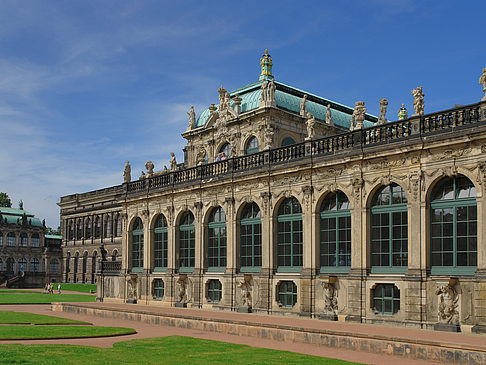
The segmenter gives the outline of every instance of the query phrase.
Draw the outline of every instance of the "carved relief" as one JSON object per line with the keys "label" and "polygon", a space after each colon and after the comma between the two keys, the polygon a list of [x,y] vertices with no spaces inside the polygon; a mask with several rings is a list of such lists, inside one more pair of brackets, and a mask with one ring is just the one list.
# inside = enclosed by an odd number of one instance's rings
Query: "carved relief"
{"label": "carved relief", "polygon": [[252,289],[253,283],[252,276],[250,275],[244,275],[244,278],[239,280],[238,281],[239,296],[238,301],[239,305],[243,307],[252,308]]}
{"label": "carved relief", "polygon": [[438,295],[438,320],[440,323],[455,324],[459,324],[459,320],[458,303],[459,297],[457,293],[452,285],[447,284],[439,287],[436,291],[436,295]]}
{"label": "carved relief", "polygon": [[308,211],[310,207],[310,204],[312,199],[312,195],[313,187],[311,186],[304,186],[303,188],[302,186],[302,191],[304,199],[305,211]]}
{"label": "carved relief", "polygon": [[335,286],[335,284],[331,282],[322,282],[322,285],[324,293],[324,308],[323,313],[327,315],[337,315],[338,313],[338,309],[337,292]]}
{"label": "carved relief", "polygon": [[271,197],[271,194],[268,192],[262,192],[260,195],[262,199],[263,205],[263,212],[266,216],[268,214]]}
{"label": "carved relief", "polygon": [[400,159],[391,160],[387,159],[370,161],[367,162],[367,166],[368,170],[377,170],[390,168],[397,167],[401,167],[405,165],[407,161],[405,157]]}
{"label": "carved relief", "polygon": [[131,274],[131,275],[127,277],[127,298],[134,300],[138,299],[137,298],[137,275],[135,274]]}
{"label": "carved relief", "polygon": [[186,303],[189,301],[188,298],[187,288],[188,286],[188,280],[187,275],[180,275],[176,283],[176,301],[180,303]]}
{"label": "carved relief", "polygon": [[420,187],[421,183],[423,183],[423,175],[421,171],[410,171],[408,175],[408,191],[413,200],[416,201],[419,199]]}
{"label": "carved relief", "polygon": [[430,152],[429,150],[430,155],[430,159],[434,161],[439,161],[447,159],[451,159],[461,157],[465,155],[469,154],[472,152],[472,148],[469,146],[467,146],[463,148],[447,149],[439,152]]}

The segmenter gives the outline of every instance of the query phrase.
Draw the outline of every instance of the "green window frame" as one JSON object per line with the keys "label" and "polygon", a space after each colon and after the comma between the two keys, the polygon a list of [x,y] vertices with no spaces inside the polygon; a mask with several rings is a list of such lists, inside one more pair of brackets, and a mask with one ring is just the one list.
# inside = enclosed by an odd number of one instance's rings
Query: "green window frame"
{"label": "green window frame", "polygon": [[376,314],[385,315],[393,315],[397,313],[400,309],[400,290],[393,284],[377,284],[373,290],[373,309]]}
{"label": "green window frame", "polygon": [[295,197],[291,197],[284,200],[279,207],[277,221],[277,271],[284,272],[297,272],[301,271],[303,263],[303,233],[302,212],[301,205]]}
{"label": "green window frame", "polygon": [[408,264],[408,214],[406,193],[400,185],[393,183],[389,185],[381,187],[375,194],[372,201],[371,214],[371,273],[403,273],[407,270]]}
{"label": "green window frame", "polygon": [[40,238],[38,234],[36,233],[34,233],[31,237],[31,247],[39,247],[40,245]]}
{"label": "green window frame", "polygon": [[161,300],[164,296],[164,289],[165,291],[164,285],[164,281],[161,279],[154,279],[153,282],[153,296],[157,299]]}
{"label": "green window frame", "polygon": [[220,154],[222,152],[225,154],[226,158],[229,158],[231,154],[231,145],[228,143],[224,143],[219,150]]}
{"label": "green window frame", "polygon": [[296,141],[291,137],[285,137],[282,141],[281,145],[282,147],[291,145],[296,144]]}
{"label": "green window frame", "polygon": [[32,258],[30,264],[30,271],[33,272],[39,272],[39,259],[36,258]]}
{"label": "green window frame", "polygon": [[442,179],[431,194],[430,242],[431,274],[444,275],[456,274],[461,275],[473,275],[477,268],[477,214],[476,191],[473,183],[465,176]]}
{"label": "green window frame", "polygon": [[22,258],[18,260],[18,272],[27,272],[27,260],[24,258]]}
{"label": "green window frame", "polygon": [[262,235],[261,212],[259,206],[253,202],[246,205],[243,210],[240,221],[240,245],[239,249],[240,265],[240,272],[258,272],[261,270],[262,260]]}
{"label": "green window frame", "polygon": [[131,268],[133,272],[138,272],[142,271],[143,267],[143,248],[144,242],[143,224],[141,218],[136,218],[136,219],[133,225],[132,232],[131,257]]}
{"label": "green window frame", "polygon": [[22,234],[20,235],[19,246],[27,247],[28,245],[28,236],[26,234]]}
{"label": "green window frame", "polygon": [[15,247],[16,243],[16,238],[15,233],[11,232],[10,231],[7,235],[6,246],[9,247]]}
{"label": "green window frame", "polygon": [[220,207],[212,209],[208,222],[208,228],[207,235],[208,239],[207,246],[207,255],[208,271],[225,271],[227,260],[227,246],[226,223],[226,216],[224,210]]}
{"label": "green window frame", "polygon": [[160,214],[157,218],[154,226],[154,230],[153,234],[154,236],[153,240],[154,244],[154,271],[166,270],[168,262],[168,236],[167,221],[164,215]]}
{"label": "green window frame", "polygon": [[297,302],[297,288],[296,284],[292,281],[281,281],[278,285],[278,303],[280,307],[286,308],[290,308],[294,307]]}
{"label": "green window frame", "polygon": [[246,154],[253,154],[259,152],[259,143],[257,137],[253,136],[248,140],[248,141],[246,145]]}
{"label": "green window frame", "polygon": [[194,270],[195,262],[195,221],[192,212],[188,211],[182,217],[179,226],[179,272],[191,272]]}
{"label": "green window frame", "polygon": [[207,288],[207,298],[209,302],[214,303],[218,303],[221,301],[222,295],[222,285],[220,281],[216,279],[212,279],[208,281]]}
{"label": "green window frame", "polygon": [[321,206],[320,219],[320,260],[321,272],[335,273],[342,272],[348,272],[351,266],[351,218],[349,198],[340,190],[335,193],[331,193],[323,202]]}

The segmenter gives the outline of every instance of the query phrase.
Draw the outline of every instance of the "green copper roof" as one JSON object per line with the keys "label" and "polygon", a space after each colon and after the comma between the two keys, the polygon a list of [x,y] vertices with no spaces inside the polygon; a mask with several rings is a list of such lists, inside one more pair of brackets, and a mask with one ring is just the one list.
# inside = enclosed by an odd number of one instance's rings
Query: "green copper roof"
{"label": "green copper roof", "polygon": [[43,237],[50,239],[57,239],[62,240],[62,236],[60,235],[49,235],[47,234]]}
{"label": "green copper roof", "polygon": [[0,213],[2,216],[2,223],[5,223],[5,218],[8,224],[14,224],[21,223],[23,215],[25,214],[27,218],[27,225],[42,227],[43,225],[41,221],[37,218],[35,218],[34,214],[28,212],[22,209],[0,207]]}
{"label": "green copper roof", "polygon": [[[316,119],[324,121],[327,110],[327,104],[331,103],[332,118],[335,125],[349,129],[351,116],[353,108],[344,105],[284,84],[279,82],[275,82],[277,89],[275,93],[275,98],[277,107],[298,114],[300,113],[300,103],[304,94],[308,95],[306,106],[307,111],[313,114]],[[231,92],[230,95],[232,97],[238,94],[242,98],[241,111],[243,113],[258,108],[260,104],[261,80],[238,89]],[[210,114],[209,109],[205,109],[199,116],[196,123],[196,127],[204,126],[208,119]],[[377,119],[375,116],[368,114],[364,123],[365,127],[373,126]],[[234,102],[230,101],[230,106],[234,107]]]}

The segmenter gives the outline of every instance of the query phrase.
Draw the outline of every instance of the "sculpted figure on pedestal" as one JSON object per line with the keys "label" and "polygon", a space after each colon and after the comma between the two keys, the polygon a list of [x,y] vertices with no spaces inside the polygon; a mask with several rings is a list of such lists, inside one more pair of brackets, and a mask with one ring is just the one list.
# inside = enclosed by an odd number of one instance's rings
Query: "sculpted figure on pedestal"
{"label": "sculpted figure on pedestal", "polygon": [[131,274],[129,278],[127,284],[127,297],[131,299],[137,299],[137,279],[136,275]]}
{"label": "sculpted figure on pedestal", "polygon": [[325,283],[322,283],[324,291],[324,301],[325,299],[324,308],[324,314],[333,315],[337,315],[338,313],[338,306],[335,286],[334,285],[333,283],[323,282]]}
{"label": "sculpted figure on pedestal", "polygon": [[267,101],[268,100],[268,96],[267,92],[268,84],[267,80],[263,80],[261,87],[261,92],[260,101],[263,102]]}
{"label": "sculpted figure on pedestal", "polygon": [[190,111],[187,113],[189,117],[189,124],[187,129],[190,130],[194,129],[196,125],[196,114],[195,116],[194,106],[191,106]]}
{"label": "sculpted figure on pedestal", "polygon": [[251,291],[252,287],[251,282],[251,277],[244,276],[246,277],[242,280],[239,280],[238,285],[239,290],[240,288],[240,299],[241,305],[250,308],[252,307],[252,300]]}
{"label": "sculpted figure on pedestal", "polygon": [[154,176],[153,175],[154,164],[150,160],[146,162],[145,167],[147,171],[147,174],[150,178],[150,176]]}
{"label": "sculpted figure on pedestal", "polygon": [[276,86],[273,79],[272,79],[269,84],[268,89],[268,100],[271,102],[275,101],[275,96]]}
{"label": "sculpted figure on pedestal", "polygon": [[354,119],[356,124],[354,128],[355,129],[362,129],[364,126],[363,121],[364,123],[366,111],[365,102],[363,101],[359,101],[355,103],[355,107],[353,113]]}
{"label": "sculpted figure on pedestal", "polygon": [[424,88],[420,87],[416,87],[418,88],[412,90],[411,92],[414,98],[413,106],[415,111],[415,115],[423,115],[424,113],[424,95],[422,89]]}
{"label": "sculpted figure on pedestal", "polygon": [[331,106],[328,102],[326,114],[326,123],[330,125],[333,125],[332,116]]}
{"label": "sculpted figure on pedestal", "polygon": [[307,133],[307,138],[306,136],[305,140],[310,140],[314,138],[315,136],[315,120],[314,116],[310,113],[307,113],[307,119],[306,123]]}
{"label": "sculpted figure on pedestal", "polygon": [[184,276],[180,276],[177,281],[176,283],[177,285],[177,301],[181,303],[186,303],[187,301],[186,289],[187,285],[187,278]]}
{"label": "sculpted figure on pedestal", "polygon": [[436,291],[436,295],[438,295],[438,320],[440,323],[455,324],[459,324],[459,314],[457,310],[459,297],[453,287],[449,285],[444,285],[439,287]]}
{"label": "sculpted figure on pedestal", "polygon": [[486,101],[486,69],[485,67],[482,71],[482,74],[479,79],[479,85],[480,83],[483,87],[483,91],[485,94],[483,98],[480,100],[485,101]]}
{"label": "sculpted figure on pedestal", "polygon": [[176,158],[174,153],[172,152],[170,152],[171,157],[172,156],[170,160],[169,161],[171,170],[176,170],[177,166]]}
{"label": "sculpted figure on pedestal", "polygon": [[127,159],[125,166],[123,175],[124,177],[124,183],[129,183],[131,180],[131,167],[128,160]]}
{"label": "sculpted figure on pedestal", "polygon": [[302,99],[301,98],[300,107],[300,115],[304,117],[306,116],[306,105],[307,95],[304,95]]}
{"label": "sculpted figure on pedestal", "polygon": [[379,115],[377,124],[379,125],[383,124],[387,122],[385,115],[387,111],[388,102],[386,98],[382,98],[379,102],[380,106],[380,115]]}
{"label": "sculpted figure on pedestal", "polygon": [[271,126],[267,126],[264,131],[264,149],[269,149],[273,147],[273,143],[274,131],[272,127]]}

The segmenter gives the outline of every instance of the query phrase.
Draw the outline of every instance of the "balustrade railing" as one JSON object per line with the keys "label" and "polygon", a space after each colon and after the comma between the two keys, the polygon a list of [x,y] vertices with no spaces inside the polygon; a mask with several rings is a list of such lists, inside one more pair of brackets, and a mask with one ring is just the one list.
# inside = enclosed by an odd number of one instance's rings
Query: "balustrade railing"
{"label": "balustrade railing", "polygon": [[193,181],[201,180],[256,168],[303,159],[310,157],[336,153],[347,150],[388,143],[406,139],[414,135],[418,137],[427,137],[427,135],[449,130],[459,127],[480,122],[480,103],[479,103],[418,117],[384,124],[345,133],[268,150],[253,154],[231,158],[226,160],[166,173],[141,180],[127,183],[127,193],[138,192],[148,189],[161,188]]}
{"label": "balustrade railing", "polygon": [[122,268],[122,262],[120,261],[101,261],[101,272],[105,274],[108,273],[120,273]]}

